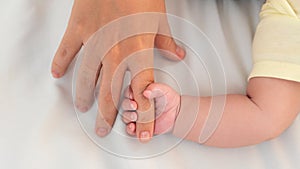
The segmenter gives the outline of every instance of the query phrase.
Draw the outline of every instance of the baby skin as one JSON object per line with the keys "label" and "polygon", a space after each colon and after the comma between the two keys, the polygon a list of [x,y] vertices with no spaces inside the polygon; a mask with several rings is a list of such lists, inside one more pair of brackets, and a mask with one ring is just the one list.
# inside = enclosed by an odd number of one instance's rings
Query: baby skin
{"label": "baby skin", "polygon": [[[226,100],[222,118],[216,130],[204,144],[209,146],[229,148],[230,147],[238,147],[256,144],[275,138],[285,131],[292,123],[300,111],[300,83],[276,78],[260,77],[250,78],[247,89],[247,95],[226,95]],[[155,129],[154,134],[163,134],[172,131],[175,125],[190,125],[188,124],[176,124],[177,116],[188,116],[191,112],[180,109],[181,103],[185,96],[180,96],[175,90],[164,84],[154,83],[149,85],[143,94],[146,98],[155,100],[155,108],[156,112]],[[198,142],[199,135],[211,108],[211,103],[212,97],[195,97],[199,102],[199,107],[195,121],[191,128],[183,138],[187,140]],[[125,99],[123,100],[122,107],[124,111],[123,116],[123,120],[127,125],[126,129],[128,134],[135,135],[136,121],[138,115],[135,111],[138,107],[133,97],[131,88],[129,86],[125,93]]]}
{"label": "baby skin", "polygon": [[[300,43],[299,39],[300,35],[300,0],[267,0],[263,6],[260,15],[260,23],[258,24],[253,43],[253,69],[249,77],[246,95],[229,95],[210,97],[199,97],[181,96],[168,86],[163,84],[154,83],[149,85],[143,93],[146,98],[155,100],[156,105],[155,134],[161,134],[169,132],[178,137],[210,146],[221,147],[238,147],[256,144],[269,140],[278,136],[286,130],[292,123],[300,111]],[[124,110],[123,120],[127,125],[126,131],[131,135],[135,135],[136,121],[138,114],[134,111],[138,108],[130,88],[125,93],[125,99],[122,104]],[[215,101],[221,101],[222,107],[215,106]]]}

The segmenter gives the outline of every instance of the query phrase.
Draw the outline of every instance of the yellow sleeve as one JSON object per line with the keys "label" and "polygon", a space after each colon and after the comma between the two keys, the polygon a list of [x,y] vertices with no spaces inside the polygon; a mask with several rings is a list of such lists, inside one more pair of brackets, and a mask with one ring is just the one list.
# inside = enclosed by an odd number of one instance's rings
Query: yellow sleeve
{"label": "yellow sleeve", "polygon": [[253,59],[254,63],[252,71],[248,79],[255,77],[270,77],[283,79],[295,81],[300,82],[300,16],[299,12],[300,8],[300,0],[268,0],[263,6],[260,15],[260,23],[258,24],[253,43]]}

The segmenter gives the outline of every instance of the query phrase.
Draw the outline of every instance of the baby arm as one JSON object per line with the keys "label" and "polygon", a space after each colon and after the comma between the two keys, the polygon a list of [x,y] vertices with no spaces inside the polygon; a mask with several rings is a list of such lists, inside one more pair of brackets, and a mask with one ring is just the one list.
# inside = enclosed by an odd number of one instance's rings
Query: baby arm
{"label": "baby arm", "polygon": [[[247,90],[247,95],[226,95],[226,100],[222,118],[217,128],[213,134],[204,144],[206,145],[220,147],[237,147],[256,144],[276,137],[289,127],[297,115],[300,110],[300,83],[296,82],[272,78],[252,78],[249,82]],[[157,116],[155,127],[155,134],[159,134],[167,132],[174,128],[178,128],[188,125],[183,122],[194,112],[189,112],[189,108],[181,109],[184,107],[179,108],[180,102],[177,98],[180,97],[176,92],[166,85],[160,84],[151,84],[144,93],[145,97],[156,99],[156,110],[165,110],[161,114]],[[181,104],[191,103],[191,99],[199,103],[199,108],[196,120],[193,124],[191,130],[186,131],[184,135],[179,134],[173,131],[174,135],[199,143],[199,137],[203,126],[211,108],[211,103],[212,97],[193,97],[181,96]],[[123,120],[128,123],[127,130],[128,134],[134,134],[134,120],[129,120],[134,112],[125,112]],[[127,103],[135,101],[123,101],[123,108],[130,109]],[[134,105],[132,109],[136,109],[136,103]],[[215,96],[219,98],[224,96]]]}
{"label": "baby arm", "polygon": [[[173,134],[180,137],[207,145],[221,147],[237,147],[256,144],[276,137],[289,127],[297,115],[300,111],[300,40],[300,5],[299,0],[267,0],[262,9],[261,14],[261,20],[257,28],[253,44],[253,57],[254,63],[247,89],[247,95],[231,95],[211,97],[198,97],[180,96],[168,86],[160,84],[151,84],[144,93],[145,97],[150,99],[154,98],[156,102],[156,111],[159,110],[155,122],[155,134],[159,134],[164,133],[173,129]],[[124,120],[127,124],[127,132],[131,134],[135,134],[135,120],[128,117],[138,116],[133,112],[126,112],[124,115]],[[215,110],[212,100],[221,100],[226,97],[224,109]],[[212,116],[217,118],[216,123],[206,122],[207,118]],[[213,135],[205,135],[207,126],[214,126],[218,128],[209,128]],[[128,107],[135,111],[137,104],[132,104],[136,106]],[[204,135],[206,139],[198,140]],[[218,117],[222,117],[218,124]]]}
{"label": "baby arm", "polygon": [[[247,95],[227,95],[223,115],[218,127],[214,133],[205,144],[207,145],[221,147],[237,147],[255,144],[274,138],[281,134],[292,122],[295,118],[300,110],[300,83],[272,78],[254,78],[250,80],[247,90]],[[200,103],[198,116],[196,121],[191,130],[187,136],[187,140],[198,141],[201,129],[207,117],[210,107],[212,97],[198,99]]]}

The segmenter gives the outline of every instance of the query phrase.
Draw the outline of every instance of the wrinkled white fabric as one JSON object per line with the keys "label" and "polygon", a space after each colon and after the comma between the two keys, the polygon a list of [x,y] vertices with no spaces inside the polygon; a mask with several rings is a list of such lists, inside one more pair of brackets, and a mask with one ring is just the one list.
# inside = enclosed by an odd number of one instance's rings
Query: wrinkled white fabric
{"label": "wrinkled white fabric", "polygon": [[[50,63],[66,27],[73,1],[47,0],[42,1],[34,0],[17,0],[15,1],[0,1],[0,19],[1,23],[0,36],[2,38],[0,50],[0,111],[1,115],[0,122],[0,168],[43,168],[47,169],[58,168],[129,168],[138,169],[142,167],[146,169],[165,168],[179,169],[184,168],[226,168],[230,169],[251,168],[261,169],[268,168],[297,168],[300,164],[299,160],[300,152],[300,126],[299,117],[294,123],[283,135],[276,139],[259,145],[236,149],[219,149],[202,146],[198,144],[185,141],[166,153],[156,157],[141,160],[125,159],[117,157],[102,150],[91,141],[82,130],[76,116],[72,102],[72,70],[62,80],[54,80],[50,74]],[[258,19],[258,14],[263,1],[251,0],[202,0],[197,1],[167,0],[168,11],[185,18],[200,28],[210,38],[221,57],[225,72],[227,93],[244,93],[247,81],[247,77],[251,69],[251,47],[252,39]],[[205,69],[187,58],[186,62],[190,64],[190,68],[200,73],[195,76],[200,86],[200,94],[204,96],[212,93]],[[140,147],[139,141],[127,142],[110,138],[110,145],[123,150],[127,147],[119,146],[121,141],[131,149],[137,151],[136,147]],[[171,29],[181,30],[184,35],[201,47],[201,43],[192,33],[185,30],[183,25]],[[169,134],[161,138],[165,142],[172,142],[175,138]],[[154,149],[160,146],[157,144],[142,145],[147,149]],[[186,94],[194,95],[196,91],[191,91],[186,87],[181,90]],[[118,118],[116,128],[124,133],[122,124]],[[218,88],[214,90],[214,94],[223,94]],[[210,58],[202,56],[209,62]],[[157,77],[160,82],[165,79]]]}

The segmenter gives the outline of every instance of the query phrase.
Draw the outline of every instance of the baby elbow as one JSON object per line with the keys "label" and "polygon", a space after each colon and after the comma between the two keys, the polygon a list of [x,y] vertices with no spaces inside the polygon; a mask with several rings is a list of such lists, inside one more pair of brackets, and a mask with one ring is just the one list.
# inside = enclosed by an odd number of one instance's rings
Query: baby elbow
{"label": "baby elbow", "polygon": [[289,112],[285,111],[281,112],[283,113],[274,113],[268,116],[270,117],[266,118],[268,119],[268,125],[267,130],[268,134],[268,140],[274,139],[278,137],[285,132],[287,128],[291,125],[295,117],[290,114]]}
{"label": "baby elbow", "polygon": [[271,140],[276,138],[280,136],[285,131],[287,127],[281,126],[276,126],[276,123],[275,125],[274,123],[275,126],[271,127],[271,128],[268,133],[268,137],[267,140]]}

